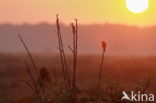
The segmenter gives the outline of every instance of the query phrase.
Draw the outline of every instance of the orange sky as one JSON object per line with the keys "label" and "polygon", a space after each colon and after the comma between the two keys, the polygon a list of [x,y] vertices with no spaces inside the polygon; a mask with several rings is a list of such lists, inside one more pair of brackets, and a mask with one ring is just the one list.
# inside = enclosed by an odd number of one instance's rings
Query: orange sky
{"label": "orange sky", "polygon": [[77,18],[78,18],[80,23],[103,23],[107,22],[112,23],[116,23],[132,25],[137,25],[141,26],[154,25],[156,24],[156,0],[149,0],[150,2],[148,10],[140,14],[136,14],[132,13],[127,9],[125,4],[125,0],[0,0],[0,23],[4,23],[7,22],[11,23],[18,24],[26,22],[30,23],[47,22],[51,23],[55,22],[55,15],[58,13],[63,21],[70,22],[76,17]]}

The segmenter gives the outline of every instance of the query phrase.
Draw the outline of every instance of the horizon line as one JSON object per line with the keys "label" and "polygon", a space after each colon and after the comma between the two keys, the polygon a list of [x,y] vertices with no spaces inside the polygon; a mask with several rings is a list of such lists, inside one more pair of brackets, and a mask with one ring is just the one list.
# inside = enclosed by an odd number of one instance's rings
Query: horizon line
{"label": "horizon line", "polygon": [[[136,27],[141,28],[152,27],[156,26],[156,24],[150,25],[144,25],[140,26],[142,25],[131,24],[117,23],[105,22],[101,23],[97,22],[98,23],[79,23],[79,25],[84,26],[99,25],[97,26],[106,25],[118,25],[123,26]],[[28,22],[16,23],[6,22],[0,23],[0,26],[5,25],[20,26],[25,25],[29,25],[33,26],[45,24],[50,25],[55,25],[55,22],[50,23],[45,21],[40,21],[42,22],[32,23]],[[69,23],[61,22],[60,21],[61,25],[65,26],[69,26],[72,22]]]}

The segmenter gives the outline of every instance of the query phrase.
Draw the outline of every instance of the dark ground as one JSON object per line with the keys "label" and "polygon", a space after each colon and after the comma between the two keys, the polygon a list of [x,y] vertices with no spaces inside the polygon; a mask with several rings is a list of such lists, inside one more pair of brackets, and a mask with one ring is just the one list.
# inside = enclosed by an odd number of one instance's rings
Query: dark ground
{"label": "dark ground", "polygon": [[[136,85],[137,81],[141,80],[144,76],[150,75],[151,77],[151,84],[149,90],[149,92],[154,93],[156,93],[156,56],[124,56],[126,57],[120,56],[106,56],[104,63],[104,68],[103,79],[106,78],[111,81],[115,81],[118,82],[123,89],[131,89]],[[26,73],[25,70],[26,68],[24,63],[24,59],[29,60],[25,55],[18,55],[1,54],[0,57],[0,103],[11,103],[16,100],[23,98],[29,97],[34,94],[32,92],[24,83],[20,82],[20,80],[25,80],[29,78]],[[77,76],[78,84],[80,88],[89,89],[91,89],[96,86],[99,68],[100,60],[100,56],[96,55],[80,55],[78,59],[78,65]],[[61,67],[59,59],[59,56],[55,55],[35,55],[34,58],[38,67],[39,68],[46,67],[49,71],[50,75],[53,77],[54,73],[54,69],[55,71],[56,69],[58,78],[62,77]],[[72,69],[72,60],[70,56],[68,56],[68,64]]]}

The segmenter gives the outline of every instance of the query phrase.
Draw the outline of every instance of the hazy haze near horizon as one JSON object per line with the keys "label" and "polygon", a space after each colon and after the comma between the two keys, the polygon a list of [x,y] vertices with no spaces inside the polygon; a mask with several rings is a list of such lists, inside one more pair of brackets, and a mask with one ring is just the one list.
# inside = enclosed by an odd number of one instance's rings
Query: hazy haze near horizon
{"label": "hazy haze near horizon", "polygon": [[[156,30],[156,26],[147,27],[141,28],[133,26],[129,26],[116,24],[104,24],[102,25],[79,25],[79,53],[94,54],[102,53],[101,52],[101,41],[104,40],[108,43],[107,52],[109,54],[140,54],[155,55],[156,53],[156,34],[155,36]],[[56,28],[55,24],[51,25],[52,24],[41,23],[43,24],[34,25],[30,25],[26,24],[22,25],[10,25],[8,24],[0,25],[0,52],[10,52],[12,53],[21,52],[25,51],[17,35],[19,32],[23,38],[31,51],[33,52],[48,53],[58,53],[58,49],[57,36],[55,32]],[[71,45],[72,41],[72,36],[71,27],[63,25],[62,26],[62,33],[65,44],[66,51],[70,52],[68,51],[68,45]]]}

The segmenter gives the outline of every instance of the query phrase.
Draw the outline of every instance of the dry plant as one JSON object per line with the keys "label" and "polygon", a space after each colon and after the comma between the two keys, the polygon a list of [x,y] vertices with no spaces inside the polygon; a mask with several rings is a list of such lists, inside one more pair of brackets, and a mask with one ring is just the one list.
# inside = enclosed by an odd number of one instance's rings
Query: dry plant
{"label": "dry plant", "polygon": [[[120,86],[119,88],[119,83],[113,81],[107,80],[109,81],[105,81],[105,86],[102,86],[103,70],[104,61],[106,48],[107,46],[105,41],[102,41],[102,52],[99,71],[98,70],[97,86],[96,91],[93,95],[93,97],[91,93],[90,95],[90,91],[84,90],[80,90],[77,86],[77,72],[78,46],[78,23],[77,19],[75,19],[75,23],[71,23],[73,40],[72,45],[73,46],[68,46],[68,47],[72,53],[73,60],[72,64],[73,68],[71,70],[68,65],[62,37],[59,18],[57,14],[56,19],[56,23],[57,31],[56,31],[58,39],[58,47],[60,55],[62,73],[63,75],[63,83],[59,78],[58,80],[57,72],[55,69],[53,72],[53,79],[51,79],[50,75],[46,68],[44,67],[40,69],[38,69],[34,59],[33,59],[32,55],[29,50],[21,36],[18,33],[19,38],[25,49],[33,66],[32,70],[27,62],[28,61],[24,61],[26,67],[26,71],[31,81],[21,80],[37,95],[34,95],[40,98],[37,98],[39,103],[120,103],[121,93],[123,89],[122,90]],[[149,78],[143,81],[138,83],[135,89],[136,91],[140,90],[142,93],[146,92],[149,87],[151,82],[151,78],[149,76]],[[35,70],[35,73],[32,71]],[[54,82],[50,81],[54,80]]]}
{"label": "dry plant", "polygon": [[76,103],[77,99],[76,101],[77,97],[76,99],[77,95],[76,97],[77,93],[77,88],[76,81],[77,67],[77,58],[78,44],[78,26],[77,19],[75,19],[75,25],[72,23],[71,22],[73,37],[73,47],[72,49],[69,45],[69,49],[72,51],[73,55],[73,72],[72,77],[73,75],[72,86],[72,90],[73,102]]}
{"label": "dry plant", "polygon": [[59,48],[61,62],[63,74],[65,85],[66,90],[69,89],[70,89],[70,74],[69,76],[70,70],[67,66],[67,62],[64,50],[64,46],[62,38],[61,29],[60,27],[58,15],[57,14],[56,19],[57,33],[59,45],[58,50]]}
{"label": "dry plant", "polygon": [[[30,88],[31,86],[31,89],[35,91],[36,95],[39,96],[40,92],[40,90],[38,86],[37,87],[37,83],[36,79],[32,73],[30,68],[27,62],[24,60],[24,61],[26,68],[28,74],[31,79],[31,81],[33,85],[32,87],[31,84],[27,81],[22,81],[25,82]],[[24,47],[27,52],[28,55],[30,59],[32,64],[33,64],[33,67],[37,74],[37,76],[39,72],[34,60],[29,50],[24,41],[20,35],[19,33],[18,35],[19,39],[20,39],[22,44],[23,44]]]}
{"label": "dry plant", "polygon": [[33,88],[30,83],[29,86],[30,88],[31,86],[31,89],[35,91],[38,96],[39,94],[39,90],[34,76],[31,72],[30,68],[26,61],[24,61],[25,63],[27,72],[33,84]]}
{"label": "dry plant", "polygon": [[102,41],[102,53],[100,67],[99,73],[98,77],[99,75],[98,79],[97,92],[97,103],[101,102],[100,101],[100,96],[101,84],[102,78],[103,68],[104,56],[106,48],[107,45],[106,45],[105,41]]}
{"label": "dry plant", "polygon": [[[65,89],[61,89],[61,91],[67,90],[65,92],[71,96],[69,97],[68,98],[68,100],[73,103],[77,103],[77,96],[78,88],[76,83],[77,83],[76,79],[77,69],[78,45],[78,23],[76,18],[75,20],[75,24],[73,23],[71,23],[73,38],[73,42],[72,47],[70,46],[68,46],[73,55],[73,65],[72,74],[70,74],[71,72],[67,64],[66,56],[64,48],[64,44],[62,39],[62,35],[58,16],[57,14],[56,19],[57,33],[59,46],[58,48],[59,50],[61,62],[63,75],[64,80],[63,87],[65,87]],[[39,80],[38,79],[39,83],[37,81],[35,76],[33,75],[36,75],[32,73],[30,68],[27,62],[25,60],[26,69],[27,67],[27,72],[31,80],[32,84],[31,84],[28,82],[24,81],[37,95],[38,96],[43,95],[41,94],[46,92],[45,91],[43,87],[43,81],[45,81],[50,80],[48,76],[50,76],[49,75],[45,68],[40,69],[40,71],[39,71],[31,54],[29,50],[24,41],[20,35],[19,33],[18,35],[25,49],[26,50],[31,62],[33,65],[33,67],[35,70]],[[103,49],[101,62],[100,67],[98,82],[98,86],[97,91],[99,91],[101,87],[101,83],[103,67],[104,56],[106,45],[106,44],[103,40],[102,42],[102,47]],[[56,70],[54,73],[55,82],[57,85],[58,79],[57,81]],[[99,100],[100,95],[98,93],[97,98],[97,103]],[[42,89],[42,93],[41,91]],[[70,98],[70,101],[69,99]]]}
{"label": "dry plant", "polygon": [[50,85],[51,79],[52,78],[50,78],[46,68],[41,68],[40,70],[38,69],[34,59],[33,59],[32,55],[29,50],[25,43],[20,34],[18,34],[18,36],[25,49],[27,52],[29,58],[33,66],[33,68],[36,72],[37,73],[33,73],[33,72],[28,64],[24,59],[24,61],[26,68],[26,73],[27,71],[29,78],[30,76],[30,81],[24,80],[20,80],[23,82],[30,88],[31,88],[31,90],[35,92],[36,96],[34,96],[38,98],[38,102],[41,103],[46,103],[45,100],[46,102],[45,98],[44,101],[42,98],[44,94],[45,96],[45,83],[47,83],[47,81]]}
{"label": "dry plant", "polygon": [[76,74],[77,68],[77,59],[78,43],[78,23],[76,18],[75,21],[75,26],[74,23],[71,23],[73,38],[73,48],[69,46],[68,46],[71,51],[73,54],[73,72],[71,76],[70,74],[70,70],[68,66],[67,68],[67,63],[65,54],[64,50],[64,46],[63,44],[61,31],[59,21],[58,14],[56,17],[57,32],[59,45],[60,56],[61,60],[62,68],[63,73],[65,82],[65,84],[67,80],[68,84],[67,86],[66,84],[66,88],[70,90],[71,90],[71,96],[72,102],[76,103],[74,102],[76,102],[76,94],[77,90],[76,81],[76,76],[77,72]]}

